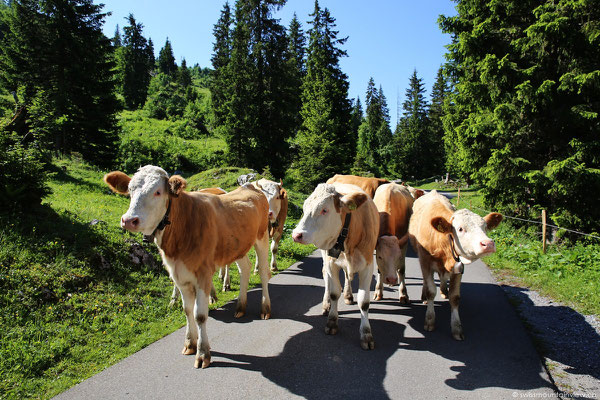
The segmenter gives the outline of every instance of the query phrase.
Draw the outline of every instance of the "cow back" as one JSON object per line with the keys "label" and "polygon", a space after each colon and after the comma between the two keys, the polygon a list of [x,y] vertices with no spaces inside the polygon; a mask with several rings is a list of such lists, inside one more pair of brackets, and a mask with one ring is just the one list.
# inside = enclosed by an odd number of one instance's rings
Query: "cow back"
{"label": "cow back", "polygon": [[412,208],[414,200],[409,191],[406,187],[394,183],[390,183],[379,186],[375,192],[374,201],[379,213],[380,221],[379,236],[384,236],[388,235],[400,237],[404,236],[408,231],[409,222],[412,212]]}
{"label": "cow back", "polygon": [[344,183],[351,184],[355,185],[359,187],[363,190],[373,199],[376,191],[378,187],[384,184],[390,183],[388,180],[379,178],[371,178],[363,177],[352,175],[342,175],[336,174],[335,176],[329,179],[326,183],[330,184],[339,183]]}

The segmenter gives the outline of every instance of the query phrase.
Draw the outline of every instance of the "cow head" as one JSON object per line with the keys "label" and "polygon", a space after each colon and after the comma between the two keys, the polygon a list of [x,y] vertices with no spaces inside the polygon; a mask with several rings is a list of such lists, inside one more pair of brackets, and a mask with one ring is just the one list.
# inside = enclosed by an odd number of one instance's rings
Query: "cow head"
{"label": "cow head", "polygon": [[329,184],[319,184],[312,194],[305,201],[303,207],[303,216],[298,224],[292,233],[293,241],[303,244],[313,244],[319,248],[327,250],[334,246],[342,228],[344,221],[344,215],[355,210],[368,200],[368,196],[358,188],[345,195],[341,194],[336,190],[336,186]]}
{"label": "cow head", "polygon": [[139,169],[131,178],[118,170],[105,175],[104,180],[112,190],[120,194],[130,196],[130,207],[121,219],[121,227],[133,232],[141,232],[147,235],[152,234],[166,213],[170,196],[177,196],[186,187],[186,181],[181,177],[176,175],[169,178],[168,174],[161,168],[148,165]]}
{"label": "cow head", "polygon": [[392,235],[386,235],[378,238],[376,246],[376,260],[378,268],[383,277],[383,279],[386,284],[395,285],[397,282],[397,271],[404,265],[406,252],[407,248],[408,234],[399,239]]}
{"label": "cow head", "polygon": [[265,179],[261,179],[256,182],[257,187],[264,193],[268,201],[269,207],[269,222],[274,223],[278,216],[282,206],[282,200],[287,197],[287,193],[282,186],[282,182],[278,183]]}
{"label": "cow head", "polygon": [[440,232],[446,234],[452,234],[454,241],[456,250],[461,260],[464,264],[468,264],[484,256],[495,252],[495,242],[487,236],[486,232],[495,228],[503,219],[502,215],[498,213],[491,213],[482,218],[482,217],[466,209],[462,209],[454,212],[450,221],[448,221],[443,217],[436,217],[432,218],[431,223],[434,228]]}

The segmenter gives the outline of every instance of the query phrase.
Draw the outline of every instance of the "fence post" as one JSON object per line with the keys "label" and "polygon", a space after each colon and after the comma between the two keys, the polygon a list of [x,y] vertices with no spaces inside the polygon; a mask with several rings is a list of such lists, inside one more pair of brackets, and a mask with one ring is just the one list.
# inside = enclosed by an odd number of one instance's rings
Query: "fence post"
{"label": "fence post", "polygon": [[457,203],[456,208],[457,206],[457,210],[458,209],[460,202],[460,188],[458,188]]}
{"label": "fence post", "polygon": [[542,245],[543,253],[546,253],[546,227],[547,229],[546,222],[546,211],[544,208],[542,211]]}

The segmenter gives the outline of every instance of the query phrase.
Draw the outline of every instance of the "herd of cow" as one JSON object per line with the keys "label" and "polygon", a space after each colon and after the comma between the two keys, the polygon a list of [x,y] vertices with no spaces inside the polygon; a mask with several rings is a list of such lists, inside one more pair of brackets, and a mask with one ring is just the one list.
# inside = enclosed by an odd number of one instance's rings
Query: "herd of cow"
{"label": "herd of cow", "polygon": [[[345,274],[344,301],[350,305],[353,301],[351,282],[356,273],[359,278],[357,301],[361,313],[360,342],[362,349],[374,349],[374,342],[368,318],[371,282],[376,262],[379,272],[374,297],[376,301],[383,297],[383,284],[399,285],[399,302],[406,304],[408,299],[405,283],[405,257],[409,240],[418,254],[423,276],[422,300],[428,302],[424,329],[431,332],[435,325],[434,299],[436,292],[433,273],[438,272],[442,297],[450,300],[452,336],[459,341],[464,339],[458,312],[460,286],[464,265],[495,251],[495,244],[485,233],[501,223],[502,215],[493,212],[483,218],[467,209],[456,210],[446,198],[435,191],[428,193],[381,179],[338,174],[325,183],[319,184],[303,204],[303,216],[292,233],[293,241],[303,244],[312,244],[322,250],[324,286],[323,314],[328,316],[325,332],[334,336],[338,330],[338,301],[342,293],[339,276],[341,268]],[[227,266],[236,261],[240,274],[240,289],[235,315],[238,319],[245,314],[248,284],[252,266],[247,254],[253,245],[256,251],[256,267],[262,282],[261,319],[270,319],[271,311],[268,283],[271,275],[268,261],[269,241],[272,237],[270,270],[276,271],[276,254],[287,212],[287,193],[280,183],[263,179],[240,187],[228,193],[216,187],[192,192],[185,191],[186,181],[179,175],[170,176],[160,167],[144,166],[131,177],[117,170],[104,176],[104,181],[117,193],[130,196],[130,207],[121,219],[121,226],[129,231],[142,233],[157,244],[164,264],[181,295],[187,322],[183,354],[195,354],[195,368],[209,366],[211,358],[206,325],[210,295],[214,291],[212,277],[218,267],[227,274]]]}

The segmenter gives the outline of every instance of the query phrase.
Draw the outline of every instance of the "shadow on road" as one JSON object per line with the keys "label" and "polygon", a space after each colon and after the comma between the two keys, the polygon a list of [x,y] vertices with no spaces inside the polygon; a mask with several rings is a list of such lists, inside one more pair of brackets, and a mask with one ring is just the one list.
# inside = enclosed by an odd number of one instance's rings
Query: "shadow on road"
{"label": "shadow on road", "polygon": [[[289,319],[307,324],[308,329],[289,338],[280,354],[273,358],[213,351],[213,367],[236,368],[258,372],[271,381],[297,395],[310,399],[320,399],[333,388],[337,397],[398,398],[402,393],[388,393],[384,385],[386,380],[396,386],[410,377],[419,383],[420,369],[430,369],[422,375],[431,375],[431,370],[440,369],[439,377],[449,388],[466,391],[489,387],[527,390],[550,386],[540,375],[541,365],[524,330],[513,331],[512,324],[520,322],[499,287],[493,284],[463,283],[462,292],[461,317],[465,331],[466,341],[456,342],[450,335],[450,312],[448,301],[436,302],[437,326],[435,332],[423,332],[425,307],[420,301],[420,276],[411,273],[407,283],[412,286],[417,285],[418,297],[412,291],[410,304],[404,307],[397,303],[397,288],[385,291],[384,300],[371,303],[370,320],[375,340],[375,351],[363,351],[359,345],[360,314],[356,305],[340,310],[340,331],[335,337],[324,334],[326,317],[319,315],[324,287],[317,285],[271,284],[270,291],[273,305],[285,303],[281,313],[274,312],[274,318]],[[222,309],[211,311],[211,316],[226,323],[244,323],[257,318],[261,291],[254,290],[248,294],[248,315],[240,321],[233,318],[234,302]],[[288,270],[282,274],[307,276],[321,279],[321,259],[312,258],[299,265],[299,270]]]}

